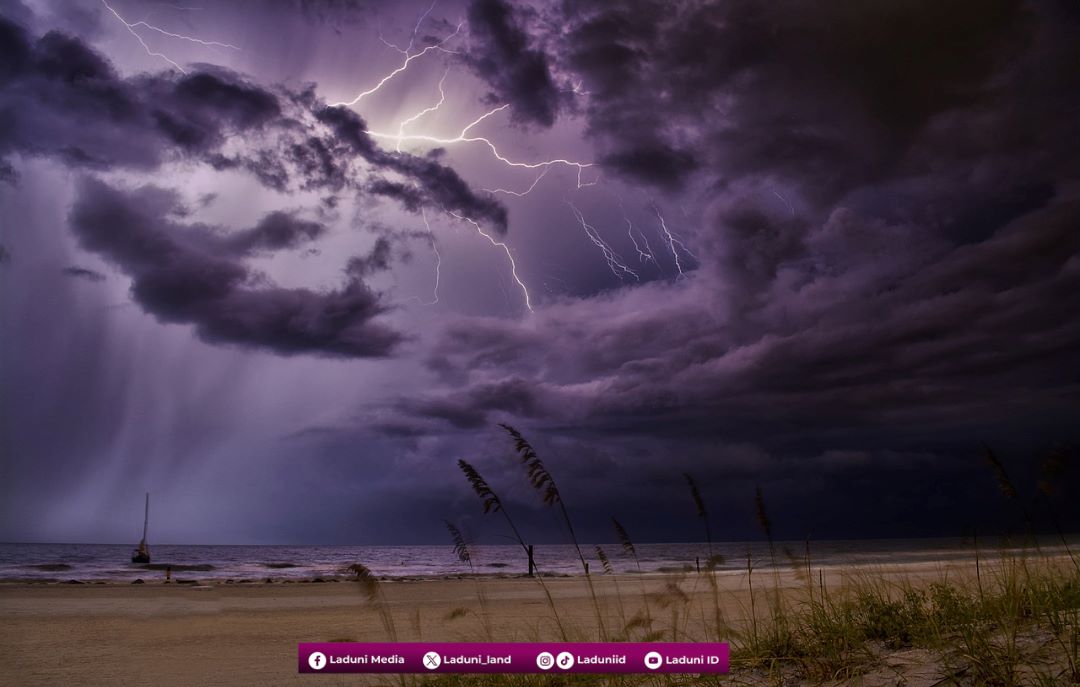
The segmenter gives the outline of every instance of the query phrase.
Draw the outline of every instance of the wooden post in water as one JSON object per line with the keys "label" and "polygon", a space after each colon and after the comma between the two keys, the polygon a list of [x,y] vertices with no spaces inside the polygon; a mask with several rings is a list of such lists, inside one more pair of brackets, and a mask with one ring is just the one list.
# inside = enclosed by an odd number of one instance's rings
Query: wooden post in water
{"label": "wooden post in water", "polygon": [[535,566],[533,553],[534,553],[533,545],[527,545],[528,565],[528,576],[534,576]]}

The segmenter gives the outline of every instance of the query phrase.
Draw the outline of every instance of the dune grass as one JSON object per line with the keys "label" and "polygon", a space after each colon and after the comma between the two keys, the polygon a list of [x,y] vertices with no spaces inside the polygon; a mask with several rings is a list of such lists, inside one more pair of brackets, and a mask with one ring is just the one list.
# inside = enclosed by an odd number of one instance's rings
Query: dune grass
{"label": "dune grass", "polygon": [[[505,425],[528,478],[547,506],[557,506],[581,562],[594,618],[582,625],[571,623],[544,582],[542,570],[534,579],[543,594],[560,640],[659,641],[725,641],[731,644],[731,673],[726,676],[656,675],[439,675],[410,677],[406,683],[444,686],[511,687],[602,684],[614,687],[753,684],[770,685],[907,684],[894,659],[905,656],[931,671],[933,685],[1079,685],[1080,677],[1080,565],[1062,534],[1065,556],[1046,553],[1032,536],[1020,551],[1005,547],[988,556],[976,546],[973,575],[899,577],[884,570],[862,570],[853,574],[842,572],[842,584],[825,584],[826,572],[819,568],[815,579],[810,541],[800,557],[783,548],[787,566],[779,564],[762,488],[755,489],[756,516],[768,543],[770,566],[763,572],[747,552],[744,588],[735,593],[719,584],[721,558],[712,554],[712,536],[702,491],[692,475],[683,475],[710,549],[704,570],[664,576],[661,587],[649,590],[642,575],[621,585],[602,546],[594,548],[603,576],[612,576],[614,602],[600,597],[554,478],[518,430]],[[494,490],[469,463],[458,463],[487,513],[502,515],[515,540],[526,549],[525,540]],[[393,621],[381,600],[377,581],[363,565],[352,569],[391,637],[395,636]],[[455,617],[479,616],[487,639],[494,639],[482,582],[478,580],[476,608],[454,609]],[[998,458],[987,448],[985,455],[1006,500],[1019,501],[1019,494]],[[634,543],[624,527],[612,518],[617,543],[640,567]],[[471,565],[470,545],[458,529],[447,522],[458,558]],[[1054,455],[1049,467],[1060,470],[1061,455]],[[1021,508],[1025,522],[1031,528],[1027,508]]]}
{"label": "dune grass", "polygon": [[[793,594],[775,590],[764,591],[766,610],[747,631],[732,627],[733,670],[756,669],[768,675],[797,675],[810,683],[854,677],[874,668],[886,654],[916,648],[925,649],[941,667],[942,684],[1003,685],[1038,684],[1080,684],[1080,667],[1077,662],[1077,634],[1080,630],[1080,579],[1067,561],[1046,557],[1023,556],[1016,559],[1004,554],[992,567],[981,593],[969,581],[941,579],[924,584],[867,573],[851,579],[837,592]],[[1045,666],[1048,654],[1056,659]]]}

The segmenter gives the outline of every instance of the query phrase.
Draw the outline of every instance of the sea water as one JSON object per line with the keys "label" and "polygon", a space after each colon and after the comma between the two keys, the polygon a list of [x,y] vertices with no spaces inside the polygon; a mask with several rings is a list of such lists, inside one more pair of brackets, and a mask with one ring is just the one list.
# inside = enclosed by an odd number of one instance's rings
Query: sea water
{"label": "sea water", "polygon": [[[105,544],[19,544],[0,544],[0,581],[35,580],[125,581],[165,578],[164,566],[172,567],[172,577],[205,580],[275,580],[346,576],[349,564],[362,563],[380,577],[454,576],[476,574],[520,575],[527,570],[527,558],[519,545],[480,545],[472,547],[471,563],[460,561],[452,546],[170,545],[151,545],[151,566],[130,563],[132,546]],[[637,560],[617,544],[602,544],[613,573],[675,574],[695,570],[699,562],[703,567],[711,554],[723,557],[717,570],[745,570],[748,556],[755,568],[806,566],[806,541],[768,543],[644,543],[636,545]],[[861,565],[883,565],[967,560],[974,558],[975,548],[969,538],[809,541],[810,564],[813,568]],[[553,575],[581,574],[582,568],[576,549],[568,545],[536,545],[534,558],[541,573]],[[591,543],[581,547],[593,575],[606,572]],[[997,543],[979,542],[984,560],[1000,556],[1003,551],[1021,552]],[[1061,541],[1048,539],[1040,543],[1044,554],[1065,553]],[[1080,553],[1080,536],[1068,538],[1071,551]]]}

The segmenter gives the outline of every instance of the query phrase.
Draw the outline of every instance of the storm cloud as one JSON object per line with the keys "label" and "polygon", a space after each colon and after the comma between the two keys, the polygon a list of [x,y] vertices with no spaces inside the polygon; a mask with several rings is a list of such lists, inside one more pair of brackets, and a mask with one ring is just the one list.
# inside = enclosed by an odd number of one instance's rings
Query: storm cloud
{"label": "storm cloud", "polygon": [[530,36],[522,25],[522,14],[532,11],[500,0],[473,0],[468,9],[469,30],[474,45],[465,59],[469,66],[493,89],[488,98],[493,102],[506,103],[511,105],[514,116],[518,121],[549,127],[555,122],[562,97],[556,85],[545,53],[531,44]]}
{"label": "storm cloud", "polygon": [[121,78],[107,59],[71,36],[51,31],[34,42],[20,26],[0,16],[0,31],[4,36],[6,69],[0,76],[4,89],[0,99],[6,125],[0,140],[0,154],[18,153],[57,157],[71,166],[101,169],[119,166],[145,169],[160,166],[171,156],[204,154],[223,145],[227,131],[234,134],[264,126],[282,114],[274,96],[221,69],[181,76],[177,79],[167,76]]}
{"label": "storm cloud", "polygon": [[[383,151],[369,138],[363,118],[341,107],[329,107],[309,91],[267,90],[224,68],[201,64],[197,72],[120,77],[108,60],[73,36],[51,31],[35,41],[18,24],[0,16],[6,54],[0,105],[6,126],[0,137],[0,153],[55,157],[72,167],[153,169],[171,161],[198,160],[218,169],[244,169],[268,187],[283,192],[293,189],[361,192],[370,183],[381,195],[398,195],[410,210],[420,203],[456,211],[506,232],[506,210],[495,200],[477,195],[457,173],[433,158]],[[243,136],[246,145],[235,151],[225,145]],[[383,171],[405,180],[392,182],[378,178]],[[367,166],[359,166],[351,160],[358,156]]]}
{"label": "storm cloud", "polygon": [[[681,473],[695,474],[728,538],[756,537],[752,498],[763,486],[780,536],[956,535],[968,524],[1007,530],[1012,524],[980,459],[983,443],[994,446],[1028,498],[1051,448],[1074,457],[1080,394],[1080,327],[1073,312],[1080,282],[1080,130],[1080,12],[1054,2],[883,2],[829,7],[800,1],[474,2],[359,9],[351,3],[282,4],[251,28],[223,10],[190,17],[193,32],[224,16],[218,36],[245,35],[245,53],[169,71],[119,27],[97,22],[104,39],[0,19],[0,177],[13,237],[4,236],[3,295],[28,343],[4,359],[24,396],[59,399],[73,435],[95,440],[60,444],[45,435],[49,405],[17,404],[7,422],[14,486],[44,484],[36,464],[81,466],[81,442],[97,456],[134,455],[133,446],[152,446],[147,471],[163,492],[193,473],[191,493],[246,493],[235,506],[263,529],[250,537],[354,541],[356,528],[402,516],[409,526],[364,529],[371,541],[441,541],[440,520],[479,511],[454,463],[466,457],[506,494],[538,541],[560,536],[530,497],[499,422],[520,427],[559,478],[588,539],[604,540],[612,513],[647,539],[683,538],[693,517]],[[117,315],[129,281],[131,299],[175,352],[114,375],[110,357],[67,355],[47,313],[72,322],[71,347],[102,351],[144,323]],[[178,419],[143,429],[130,405],[105,403],[130,379],[142,381]],[[77,396],[17,373],[48,342],[66,377],[86,380]],[[1047,502],[1067,529],[1079,525],[1077,462],[1057,480],[1061,492],[1032,509],[1040,527]],[[133,481],[116,469],[81,498],[98,505]],[[227,402],[206,391],[226,376],[236,395]],[[222,471],[197,473],[202,453],[219,457]],[[33,498],[4,512],[32,522]],[[406,55],[399,34],[436,51]],[[290,42],[294,31],[315,32],[314,47]],[[173,393],[179,376],[198,390]],[[223,55],[185,45],[207,61]],[[121,425],[140,438],[118,441]]]}
{"label": "storm cloud", "polygon": [[[707,188],[693,239],[699,266],[687,279],[552,304],[528,323],[476,318],[448,325],[426,364],[451,390],[401,404],[418,426],[481,427],[500,420],[525,423],[540,434],[621,442],[735,441],[752,443],[781,461],[759,461],[759,478],[779,480],[797,465],[836,476],[852,462],[817,459],[831,450],[929,449],[931,470],[970,470],[980,441],[1015,444],[1018,435],[1042,436],[1024,445],[1024,475],[1054,441],[1076,441],[1068,419],[1079,406],[1075,378],[1058,372],[1080,367],[1080,330],[1062,304],[1080,285],[1078,157],[1059,142],[1077,138],[1076,69],[1075,14],[1055,5],[969,3],[939,9],[903,2],[825,11],[795,2],[769,6],[740,2],[685,5],[605,2],[561,7],[565,41],[548,58],[581,80],[587,129],[608,171],[663,192]],[[510,385],[516,400],[491,405],[488,392]],[[723,480],[707,460],[697,467]],[[886,467],[869,456],[864,465]]]}
{"label": "storm cloud", "polygon": [[249,346],[283,355],[306,354],[349,357],[387,356],[402,336],[373,320],[387,309],[376,294],[356,278],[346,279],[340,288],[325,292],[265,285],[241,258],[262,246],[283,247],[310,240],[322,232],[322,227],[277,213],[268,215],[254,227],[225,236],[213,227],[184,224],[172,218],[178,206],[175,194],[157,187],[145,187],[126,193],[89,178],[81,183],[71,215],[72,228],[84,247],[105,257],[132,278],[132,298],[162,322],[193,324],[199,337],[208,342]]}

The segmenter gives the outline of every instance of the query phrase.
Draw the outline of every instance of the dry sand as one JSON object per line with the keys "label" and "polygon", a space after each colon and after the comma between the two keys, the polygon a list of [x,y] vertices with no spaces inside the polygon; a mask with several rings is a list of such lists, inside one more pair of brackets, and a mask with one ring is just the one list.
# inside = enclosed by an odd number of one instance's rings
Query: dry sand
{"label": "dry sand", "polygon": [[[392,580],[380,584],[380,595],[393,620],[396,637],[390,637],[378,608],[364,597],[358,585],[343,580],[329,583],[218,584],[198,587],[174,584],[0,584],[0,685],[289,685],[305,683],[348,684],[371,682],[364,676],[301,676],[296,671],[298,641],[482,641],[488,638],[500,641],[558,640],[559,633],[539,583],[527,578]],[[676,619],[692,640],[725,640],[703,634],[703,615],[714,599],[705,575],[689,575],[593,576],[594,585],[609,627],[616,627],[643,607],[643,592],[662,595],[673,581],[690,597],[690,617]],[[585,579],[580,577],[545,579],[563,623],[574,640],[597,640],[596,616]],[[825,585],[834,589],[854,575],[923,581],[971,574],[963,563],[913,565],[824,571]],[[728,620],[736,623],[745,618],[749,600],[745,573],[718,573],[719,597]],[[806,593],[797,577],[787,570],[779,578],[790,594]],[[482,590],[491,630],[489,637],[480,620],[478,590]],[[772,572],[754,572],[757,589],[773,586]],[[672,625],[671,609],[659,610],[653,596],[654,611],[666,629]]]}

